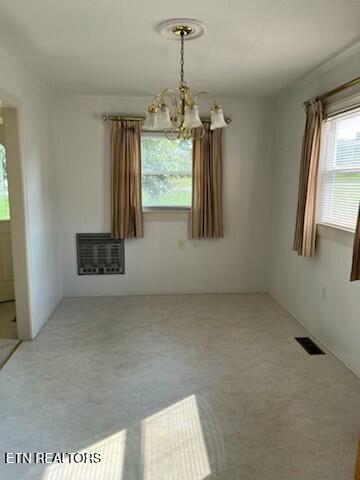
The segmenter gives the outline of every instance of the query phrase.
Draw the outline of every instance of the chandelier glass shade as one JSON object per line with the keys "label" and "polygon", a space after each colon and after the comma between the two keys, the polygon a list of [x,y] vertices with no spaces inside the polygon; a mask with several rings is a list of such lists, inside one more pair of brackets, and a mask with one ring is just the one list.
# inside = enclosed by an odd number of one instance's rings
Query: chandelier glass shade
{"label": "chandelier glass shade", "polygon": [[225,128],[227,124],[221,107],[217,102],[214,96],[205,91],[192,95],[190,88],[184,80],[184,38],[192,32],[191,27],[184,25],[177,25],[171,31],[180,39],[180,80],[178,90],[166,89],[154,96],[152,101],[148,107],[143,127],[144,130],[153,131],[162,131],[168,138],[175,139],[188,139],[193,137],[193,129],[200,128],[200,136],[204,136],[205,130],[203,124],[200,118],[198,102],[199,98],[203,96],[211,99],[212,103],[210,114],[210,129]]}

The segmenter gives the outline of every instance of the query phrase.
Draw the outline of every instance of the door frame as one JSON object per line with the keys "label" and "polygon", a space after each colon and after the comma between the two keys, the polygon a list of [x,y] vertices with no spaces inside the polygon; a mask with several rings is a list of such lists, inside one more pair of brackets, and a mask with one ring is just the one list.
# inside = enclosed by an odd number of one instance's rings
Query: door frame
{"label": "door frame", "polygon": [[3,102],[2,114],[4,119],[4,142],[6,150],[6,155],[8,179],[10,214],[11,245],[13,261],[14,287],[15,292],[16,310],[17,337],[21,340],[32,339],[31,307],[30,286],[30,277],[29,272],[30,266],[29,243],[29,231],[27,225],[27,219],[28,219],[25,187],[24,180],[24,168],[21,147],[21,138],[19,124],[18,107],[20,107],[14,99],[10,99],[0,91],[0,97]]}
{"label": "door frame", "polygon": [[10,218],[8,219],[0,219],[0,237],[1,259],[1,264],[0,293],[0,303],[7,303],[13,301],[15,296],[14,287],[14,270],[12,262],[11,230]]}

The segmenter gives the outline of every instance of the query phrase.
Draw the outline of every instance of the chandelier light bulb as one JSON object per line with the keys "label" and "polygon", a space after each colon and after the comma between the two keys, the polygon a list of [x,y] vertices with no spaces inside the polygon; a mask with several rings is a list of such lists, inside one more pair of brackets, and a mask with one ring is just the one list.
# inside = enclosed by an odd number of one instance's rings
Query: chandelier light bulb
{"label": "chandelier light bulb", "polygon": [[183,126],[190,129],[199,127],[203,126],[199,115],[199,108],[196,104],[191,106],[186,106],[185,109]]}
{"label": "chandelier light bulb", "polygon": [[153,106],[151,105],[148,109],[143,126],[143,129],[152,131],[157,130],[158,126],[157,125],[157,109]]}
{"label": "chandelier light bulb", "polygon": [[156,115],[157,115],[156,121],[157,125],[158,130],[165,130],[172,129],[173,125],[170,117],[169,108],[164,104],[162,104],[159,110]]}
{"label": "chandelier light bulb", "polygon": [[211,122],[210,129],[212,130],[220,128],[224,128],[228,125],[227,124],[225,120],[222,108],[217,105],[214,105],[211,110],[210,114],[211,118]]}

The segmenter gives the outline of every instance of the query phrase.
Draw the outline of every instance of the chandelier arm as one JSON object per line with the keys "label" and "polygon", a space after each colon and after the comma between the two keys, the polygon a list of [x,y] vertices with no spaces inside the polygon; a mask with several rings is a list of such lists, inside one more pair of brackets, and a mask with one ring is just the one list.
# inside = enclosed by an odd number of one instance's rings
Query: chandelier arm
{"label": "chandelier arm", "polygon": [[164,134],[167,139],[172,141],[180,139],[180,132],[175,130],[167,130],[163,131]]}
{"label": "chandelier arm", "polygon": [[176,96],[174,90],[168,88],[154,95],[154,96],[152,99],[152,104],[157,106],[160,103],[164,101],[164,98],[167,94],[169,97],[171,93],[174,96]]}
{"label": "chandelier arm", "polygon": [[176,120],[177,102],[177,97],[176,92],[169,88],[161,92],[161,102],[165,102],[165,98],[166,96],[171,99],[170,117],[173,124],[175,124]]}
{"label": "chandelier arm", "polygon": [[169,88],[165,89],[157,95],[160,96],[163,100],[163,97],[168,96],[171,98],[177,97],[176,96],[176,92],[172,89]]}
{"label": "chandelier arm", "polygon": [[213,105],[218,105],[216,99],[214,95],[207,91],[202,91],[198,93],[194,96],[194,99],[196,103],[198,98],[198,97],[203,96],[207,96],[211,98],[213,102]]}
{"label": "chandelier arm", "polygon": [[200,128],[201,128],[201,131],[199,135],[193,135],[192,138],[193,141],[198,140],[199,140],[204,137],[205,133],[205,128],[203,124],[202,124]]}
{"label": "chandelier arm", "polygon": [[159,103],[161,98],[161,94],[160,92],[156,94],[155,94],[152,99],[151,104],[155,106],[158,106]]}

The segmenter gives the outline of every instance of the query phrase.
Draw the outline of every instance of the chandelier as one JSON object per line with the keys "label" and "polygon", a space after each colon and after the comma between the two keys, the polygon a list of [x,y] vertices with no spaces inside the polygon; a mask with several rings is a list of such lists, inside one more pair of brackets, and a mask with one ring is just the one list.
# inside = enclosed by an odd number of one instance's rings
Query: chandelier
{"label": "chandelier", "polygon": [[[200,97],[205,96],[211,99],[212,103],[210,114],[210,130],[227,127],[222,108],[212,94],[206,91],[202,91],[192,96],[190,88],[184,79],[184,43],[185,39],[198,38],[204,31],[205,26],[199,22],[194,20],[182,19],[177,24],[176,20],[169,20],[160,24],[159,29],[160,33],[168,38],[176,39],[180,41],[180,80],[177,92],[169,88],[165,89],[161,92],[156,94],[148,107],[145,120],[143,126],[143,130],[154,131],[162,131],[169,139],[189,139],[193,137],[193,129],[200,128],[200,136],[204,136],[205,130],[203,124],[200,118],[198,101]],[[186,24],[182,20],[188,21]]]}

